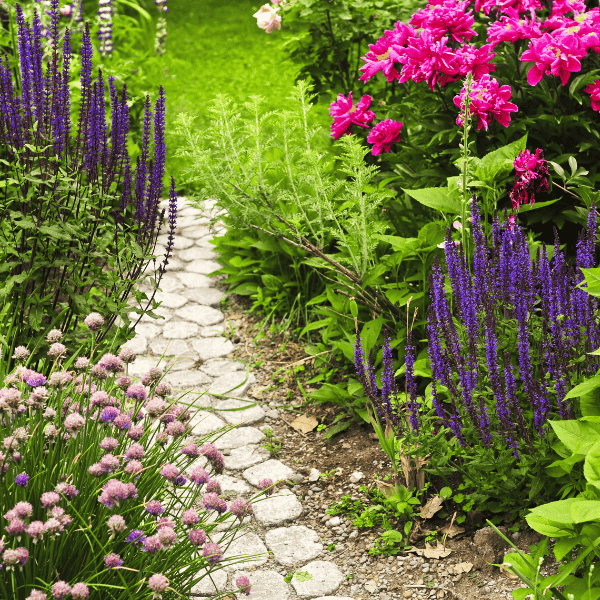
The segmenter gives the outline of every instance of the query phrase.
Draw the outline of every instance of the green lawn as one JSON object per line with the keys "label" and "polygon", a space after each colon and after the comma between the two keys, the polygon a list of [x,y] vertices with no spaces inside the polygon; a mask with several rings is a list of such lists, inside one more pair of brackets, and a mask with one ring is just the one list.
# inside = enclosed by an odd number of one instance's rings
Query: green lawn
{"label": "green lawn", "polygon": [[[219,93],[229,94],[239,106],[255,93],[267,99],[265,110],[281,109],[293,86],[297,68],[285,59],[285,53],[279,48],[284,36],[279,30],[269,34],[258,28],[253,14],[262,6],[259,0],[169,0],[167,49],[161,71],[154,72],[150,80],[157,88],[160,83],[165,89],[167,101],[166,127],[167,133],[167,176],[174,175],[180,191],[186,191],[181,184],[181,159],[173,159],[175,149],[180,140],[174,133],[174,121],[181,111],[197,117],[195,124],[200,127],[207,122],[209,102]],[[326,121],[328,108],[321,104],[315,111]]]}

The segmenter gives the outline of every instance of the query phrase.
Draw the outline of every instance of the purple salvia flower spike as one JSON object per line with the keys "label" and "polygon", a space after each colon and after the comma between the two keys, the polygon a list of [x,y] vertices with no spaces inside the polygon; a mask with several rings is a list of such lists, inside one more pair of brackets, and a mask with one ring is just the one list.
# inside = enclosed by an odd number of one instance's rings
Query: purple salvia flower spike
{"label": "purple salvia flower spike", "polygon": [[408,330],[405,354],[406,374],[406,383],[408,395],[407,401],[410,414],[409,420],[411,427],[415,433],[419,433],[420,424],[419,419],[419,406],[417,398],[417,386],[414,374],[415,349],[412,343],[412,331]]}

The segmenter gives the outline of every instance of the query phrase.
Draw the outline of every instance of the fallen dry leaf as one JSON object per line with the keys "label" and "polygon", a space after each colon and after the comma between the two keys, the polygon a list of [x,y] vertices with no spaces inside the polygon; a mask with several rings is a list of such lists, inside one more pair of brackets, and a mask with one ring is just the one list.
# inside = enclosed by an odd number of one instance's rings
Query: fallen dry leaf
{"label": "fallen dry leaf", "polygon": [[469,573],[471,570],[474,564],[466,562],[461,562],[463,563],[458,563],[454,565],[454,573],[457,575],[463,573]]}
{"label": "fallen dry leaf", "polygon": [[465,529],[455,524],[451,524],[451,526],[447,525],[440,529],[439,531],[443,534],[447,535],[448,537],[453,538],[457,536],[465,533]]}
{"label": "fallen dry leaf", "polygon": [[422,518],[427,519],[434,517],[435,513],[439,511],[443,502],[442,498],[438,496],[432,496],[427,502],[425,506],[421,507],[420,512]]}
{"label": "fallen dry leaf", "polygon": [[314,417],[305,415],[301,415],[289,424],[292,428],[305,434],[315,429],[318,425],[318,421]]}
{"label": "fallen dry leaf", "polygon": [[426,543],[426,549],[420,549],[413,547],[407,552],[414,552],[418,555],[427,558],[434,558],[436,559],[443,558],[451,554],[452,550],[444,547],[438,543],[437,547],[433,548],[429,543]]}

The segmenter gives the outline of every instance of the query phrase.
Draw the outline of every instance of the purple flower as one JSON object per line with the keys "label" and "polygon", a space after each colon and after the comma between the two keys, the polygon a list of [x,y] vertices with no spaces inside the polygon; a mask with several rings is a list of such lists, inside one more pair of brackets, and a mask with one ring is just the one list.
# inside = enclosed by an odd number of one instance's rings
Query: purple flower
{"label": "purple flower", "polygon": [[108,452],[112,452],[118,447],[119,443],[117,439],[112,437],[105,437],[99,444],[100,448]]}
{"label": "purple flower", "polygon": [[133,543],[134,545],[138,545],[142,543],[146,538],[142,530],[132,530],[128,535],[125,540],[125,541],[129,543]]}
{"label": "purple flower", "polygon": [[115,553],[111,553],[106,556],[104,560],[105,564],[108,569],[119,567],[123,565],[123,561],[120,556]]}
{"label": "purple flower", "polygon": [[103,456],[100,461],[100,464],[104,470],[104,472],[108,473],[113,471],[119,468],[120,464],[120,459],[110,453]]}
{"label": "purple flower", "polygon": [[126,451],[124,456],[126,460],[137,459],[141,459],[144,455],[145,451],[142,445],[138,443],[134,443]]}
{"label": "purple flower", "polygon": [[181,449],[181,453],[191,458],[196,458],[200,455],[198,446],[196,444],[192,443],[187,445]]}
{"label": "purple flower", "polygon": [[161,475],[166,479],[170,481],[174,480],[180,473],[180,469],[176,466],[172,464],[165,464],[161,471]]}
{"label": "purple flower", "polygon": [[146,510],[151,514],[157,516],[161,515],[164,511],[164,509],[159,501],[153,500],[155,501],[151,501],[146,504]]}
{"label": "purple flower", "polygon": [[204,531],[200,529],[194,529],[189,534],[189,540],[194,546],[198,546],[203,545],[206,541],[206,535]]}
{"label": "purple flower", "polygon": [[139,476],[139,475],[143,470],[143,464],[139,461],[134,459],[128,462],[124,469],[124,472],[129,475]]}
{"label": "purple flower", "polygon": [[210,564],[215,564],[221,561],[223,557],[223,554],[219,546],[215,543],[210,542],[205,545],[203,552],[203,555],[207,560]]}
{"label": "purple flower", "polygon": [[73,499],[80,492],[72,485],[64,482],[60,482],[62,483],[58,483],[54,490],[56,493],[65,495],[69,499]]}
{"label": "purple flower", "polygon": [[144,433],[144,429],[142,425],[135,425],[131,427],[130,427],[127,433],[127,435],[129,438],[137,441],[140,440]]}
{"label": "purple flower", "polygon": [[212,493],[219,495],[221,494],[221,487],[220,483],[216,480],[213,479],[208,482],[206,490],[207,492]]}
{"label": "purple flower", "polygon": [[44,386],[47,382],[47,378],[42,375],[38,373],[36,373],[27,378],[26,382],[29,386],[34,387],[39,387]]}
{"label": "purple flower", "polygon": [[130,416],[124,413],[121,413],[114,419],[113,424],[120,430],[127,430],[132,426],[132,422]]}
{"label": "purple flower", "polygon": [[115,419],[120,413],[119,409],[111,406],[104,409],[101,414],[100,419],[103,422],[108,423],[112,423]]}
{"label": "purple flower", "polygon": [[182,487],[183,486],[187,483],[187,479],[182,475],[178,475],[173,481],[173,484],[176,486]]}
{"label": "purple flower", "polygon": [[185,425],[179,421],[169,422],[166,428],[166,433],[176,439],[186,434],[187,433],[187,429]]}
{"label": "purple flower", "polygon": [[126,376],[122,376],[116,380],[115,383],[121,390],[125,391],[129,388],[128,387],[132,385],[132,380],[130,377]]}
{"label": "purple flower", "polygon": [[235,581],[236,586],[238,587],[241,592],[247,594],[245,595],[250,595],[251,588],[250,579],[246,576],[239,576]]}
{"label": "purple flower", "polygon": [[119,372],[124,370],[124,365],[123,360],[114,354],[106,353],[101,358],[98,364],[102,367],[107,371],[113,373]]}

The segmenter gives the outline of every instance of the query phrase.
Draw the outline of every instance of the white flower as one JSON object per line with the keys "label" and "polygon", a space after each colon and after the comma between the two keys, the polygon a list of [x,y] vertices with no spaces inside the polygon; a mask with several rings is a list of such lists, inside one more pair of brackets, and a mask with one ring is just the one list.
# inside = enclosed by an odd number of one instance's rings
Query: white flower
{"label": "white flower", "polygon": [[277,14],[279,7],[274,7],[266,4],[261,7],[259,11],[252,16],[257,19],[257,24],[259,28],[264,29],[268,33],[272,33],[276,29],[281,30],[281,16]]}

